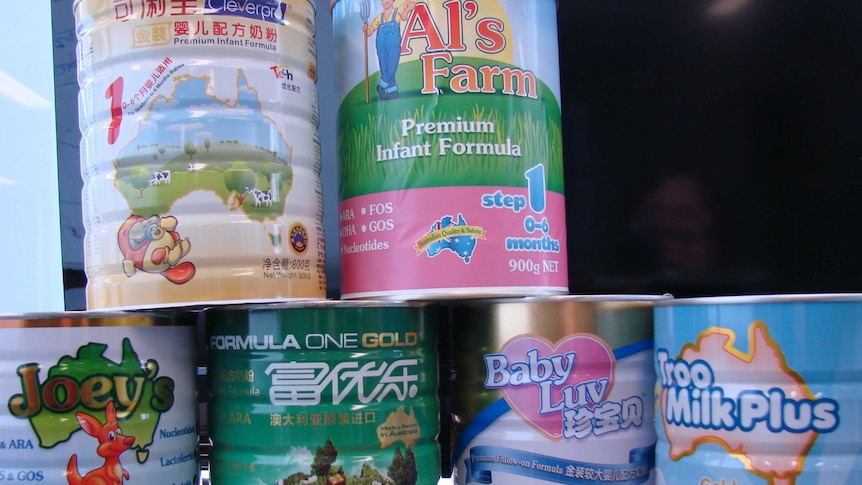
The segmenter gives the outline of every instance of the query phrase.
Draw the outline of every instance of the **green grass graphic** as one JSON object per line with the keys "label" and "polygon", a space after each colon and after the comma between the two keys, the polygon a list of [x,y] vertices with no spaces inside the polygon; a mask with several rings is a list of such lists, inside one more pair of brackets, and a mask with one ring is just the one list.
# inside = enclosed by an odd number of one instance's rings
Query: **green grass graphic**
{"label": "green grass graphic", "polygon": [[[263,147],[254,147],[235,142],[214,142],[208,151],[201,150],[191,158],[178,147],[167,147],[164,153],[159,153],[156,147],[139,147],[134,154],[124,156],[116,161],[115,185],[127,202],[132,213],[145,217],[156,214],[168,214],[176,201],[196,191],[206,191],[215,194],[223,204],[233,203],[232,210],[240,210],[251,220],[259,222],[278,219],[284,212],[286,199],[293,185],[293,169],[288,160],[278,157]],[[263,190],[272,189],[272,180],[278,180],[278,196],[271,207],[264,205],[255,206],[253,197],[245,192],[246,186]],[[229,170],[240,168],[248,173],[247,182],[240,187],[231,187],[226,176]],[[171,170],[171,184],[149,185],[148,180],[154,170]],[[187,171],[188,163],[198,163],[204,165],[200,171]]]}
{"label": "green grass graphic", "polygon": [[[374,89],[380,74],[370,77],[371,103],[365,104],[364,81],[351,90],[342,102],[338,119],[338,132],[341,198],[345,199],[365,194],[410,188],[449,186],[526,186],[524,172],[540,163],[545,164],[549,191],[563,193],[562,135],[558,102],[545,84],[539,81],[539,100],[500,94],[458,94],[451,91],[445,79],[437,78],[439,95],[420,95],[422,75],[420,61],[404,62],[398,72],[400,98],[379,102]],[[405,137],[401,132],[401,119],[412,119],[419,123],[453,122],[459,117],[464,121],[482,121],[494,123],[495,133],[416,134],[414,130]],[[507,139],[521,147],[521,156],[473,155],[439,154],[438,145],[442,137],[451,138],[453,143],[482,143],[505,144]],[[397,142],[404,146],[420,145],[430,141],[431,155],[377,162],[377,147],[390,148]],[[488,62],[483,59],[457,58],[456,63],[480,66]],[[500,90],[501,81],[497,80],[495,87]]]}

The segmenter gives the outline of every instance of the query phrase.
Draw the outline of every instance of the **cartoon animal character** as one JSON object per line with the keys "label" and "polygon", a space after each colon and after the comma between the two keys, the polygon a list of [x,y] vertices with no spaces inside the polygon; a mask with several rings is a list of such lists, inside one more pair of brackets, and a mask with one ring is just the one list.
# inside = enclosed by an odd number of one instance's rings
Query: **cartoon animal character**
{"label": "cartoon animal character", "polygon": [[192,247],[188,238],[182,239],[175,230],[178,222],[174,216],[161,217],[156,215],[146,218],[132,214],[121,226],[118,232],[118,244],[123,255],[123,271],[129,278],[139,270],[150,273],[161,274],[170,281],[176,284],[183,284],[191,280],[197,270],[192,262],[180,262],[189,252]]}
{"label": "cartoon animal character", "polygon": [[135,437],[123,435],[119,426],[113,401],[108,401],[105,411],[106,421],[103,425],[99,419],[91,415],[81,412],[76,413],[77,420],[81,428],[88,434],[98,439],[97,454],[105,459],[105,463],[100,467],[92,470],[82,477],[78,470],[76,453],[71,456],[67,466],[67,478],[69,485],[122,485],[124,479],[129,480],[129,472],[123,468],[119,457],[125,451],[131,448],[135,441]]}

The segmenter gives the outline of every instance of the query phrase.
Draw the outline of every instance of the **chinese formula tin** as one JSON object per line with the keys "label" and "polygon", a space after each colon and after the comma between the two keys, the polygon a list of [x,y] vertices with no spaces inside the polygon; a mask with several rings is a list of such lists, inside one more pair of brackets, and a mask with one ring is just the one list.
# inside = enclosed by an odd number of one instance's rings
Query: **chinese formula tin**
{"label": "chinese formula tin", "polygon": [[88,309],[160,307],[210,303],[319,298],[325,297],[324,254],[316,78],[315,5],[314,0],[190,0],[186,1],[76,0],[74,4],[78,41],[79,120],[81,129],[81,169],[84,180],[83,199]]}
{"label": "chinese formula tin", "polygon": [[208,376],[211,395],[208,414],[213,445],[211,455],[211,481],[216,485],[316,483],[321,484],[435,484],[440,476],[440,454],[436,440],[439,426],[437,391],[437,310],[428,306],[404,304],[329,302],[216,309],[207,313]]}
{"label": "chinese formula tin", "polygon": [[443,298],[452,296],[564,294],[568,289],[558,55],[555,2],[551,0],[423,1],[339,0],[333,6],[340,103],[337,126],[340,173],[340,243],[343,298]]}
{"label": "chinese formula tin", "polygon": [[655,359],[658,381],[656,464],[659,484],[729,484],[742,485],[862,484],[862,354],[862,294],[850,295],[783,295],[687,299],[663,302],[656,306]]}
{"label": "chinese formula tin", "polygon": [[195,379],[193,321],[181,317],[127,314],[59,313],[55,314],[0,315],[0,401],[0,482],[84,485],[95,483],[156,484],[195,484],[198,476],[197,442],[197,401]]}
{"label": "chinese formula tin", "polygon": [[652,306],[657,297],[615,295],[462,301],[452,304],[452,365],[455,376],[452,386],[453,477],[456,484],[478,483],[512,485],[559,483],[567,484],[644,483],[652,479],[655,438],[654,421],[654,372],[652,368]]}

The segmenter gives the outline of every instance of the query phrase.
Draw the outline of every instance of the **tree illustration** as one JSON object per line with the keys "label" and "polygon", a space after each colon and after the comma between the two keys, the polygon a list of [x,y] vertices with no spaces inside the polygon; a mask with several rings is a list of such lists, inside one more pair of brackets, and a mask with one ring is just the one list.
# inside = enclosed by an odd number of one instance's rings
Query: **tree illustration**
{"label": "tree illustration", "polygon": [[311,477],[310,475],[300,472],[298,472],[291,475],[287,478],[282,481],[284,485],[300,485],[304,481]]}
{"label": "tree illustration", "polygon": [[135,188],[140,191],[139,199],[143,197],[143,193],[146,188],[150,186],[150,181],[151,175],[149,170],[142,166],[138,166],[133,168],[129,176],[128,182]]}
{"label": "tree illustration", "polygon": [[395,454],[389,466],[389,478],[397,485],[402,485],[404,478],[404,459],[400,447],[396,447]]}
{"label": "tree illustration", "polygon": [[375,482],[385,485],[393,485],[392,481],[383,477],[380,472],[372,467],[367,463],[363,463],[359,480],[362,485],[371,485]]}
{"label": "tree illustration", "polygon": [[389,468],[389,477],[395,485],[415,485],[418,478],[418,472],[416,466],[416,461],[415,454],[411,448],[406,448],[406,456],[402,454],[400,447],[396,447],[395,454]]}
{"label": "tree illustration", "polygon": [[204,142],[204,146],[206,150],[207,154],[208,153],[211,146],[211,143],[209,138],[205,138]]}
{"label": "tree illustration", "polygon": [[197,153],[197,149],[195,145],[192,141],[187,141],[184,146],[184,150],[187,155],[189,155],[190,159],[193,159],[193,156]]}
{"label": "tree illustration", "polygon": [[404,463],[402,468],[404,473],[404,481],[399,485],[415,485],[418,478],[418,472],[416,464],[416,457],[412,448],[408,447],[405,456]]}
{"label": "tree illustration", "polygon": [[329,476],[333,464],[337,457],[337,451],[331,439],[327,438],[326,444],[322,447],[317,448],[311,467],[312,474],[318,477],[318,481],[322,476],[324,479]]}
{"label": "tree illustration", "polygon": [[253,188],[256,181],[256,175],[245,162],[238,161],[231,164],[231,167],[226,170],[224,176],[224,182],[227,189],[235,193],[240,206],[243,204],[247,188]]}

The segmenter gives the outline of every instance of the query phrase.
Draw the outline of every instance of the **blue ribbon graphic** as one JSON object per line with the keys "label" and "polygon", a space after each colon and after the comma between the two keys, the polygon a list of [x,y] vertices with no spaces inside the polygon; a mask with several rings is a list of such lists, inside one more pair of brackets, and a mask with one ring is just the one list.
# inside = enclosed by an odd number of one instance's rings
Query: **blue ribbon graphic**
{"label": "blue ribbon graphic", "polygon": [[492,484],[492,472],[502,472],[514,474],[534,479],[570,485],[614,484],[619,485],[638,485],[647,481],[651,470],[654,466],[654,446],[629,450],[629,463],[620,465],[598,464],[575,461],[508,448],[492,446],[477,446],[469,449],[469,457],[465,461],[468,483]]}

